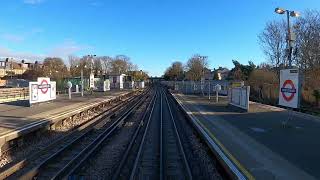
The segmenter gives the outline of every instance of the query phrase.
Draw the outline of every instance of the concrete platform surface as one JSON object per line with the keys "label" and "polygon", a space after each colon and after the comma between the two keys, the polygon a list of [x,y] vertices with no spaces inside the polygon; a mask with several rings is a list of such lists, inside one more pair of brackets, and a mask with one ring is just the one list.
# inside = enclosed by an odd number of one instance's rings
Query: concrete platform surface
{"label": "concrete platform surface", "polygon": [[[317,139],[320,135],[320,118],[300,113],[289,112],[277,107],[268,106],[257,103],[250,103],[250,112],[238,112],[232,108],[228,107],[226,98],[222,98],[220,102],[216,103],[212,100],[202,97],[193,95],[173,94],[176,99],[195,117],[207,128],[209,134],[221,143],[235,164],[249,176],[253,176],[257,179],[320,179],[320,167],[318,163],[320,160],[320,143]],[[288,126],[284,127],[281,123],[289,118]]]}
{"label": "concrete platform surface", "polygon": [[9,133],[11,133],[23,128],[27,128],[30,126],[35,126],[41,121],[48,121],[58,119],[67,113],[78,110],[84,109],[104,101],[107,101],[115,97],[123,95],[128,93],[131,91],[111,91],[104,93],[96,92],[92,95],[86,95],[82,98],[80,94],[73,94],[71,100],[69,100],[67,95],[59,95],[56,100],[44,103],[34,105],[30,107],[27,107],[28,101],[21,101],[9,102],[0,104],[0,140]]}

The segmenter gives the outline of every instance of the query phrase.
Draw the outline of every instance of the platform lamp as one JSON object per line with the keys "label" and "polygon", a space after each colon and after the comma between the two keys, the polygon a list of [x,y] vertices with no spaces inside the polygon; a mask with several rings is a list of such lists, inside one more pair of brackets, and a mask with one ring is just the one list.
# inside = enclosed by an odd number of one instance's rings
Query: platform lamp
{"label": "platform lamp", "polygon": [[95,61],[93,61],[96,56],[94,53],[94,55],[90,54],[91,55],[86,55],[91,59],[91,63],[89,64],[91,64],[90,69],[91,67],[91,73],[92,73],[94,62]]}
{"label": "platform lamp", "polygon": [[277,8],[275,9],[275,13],[283,15],[284,14],[288,15],[287,16],[287,35],[288,53],[288,59],[290,69],[292,66],[292,60],[291,55],[292,57],[292,51],[293,47],[292,42],[295,41],[295,37],[292,36],[295,35],[291,32],[290,17],[299,17],[300,15],[300,13],[295,11],[283,9],[284,8]]}

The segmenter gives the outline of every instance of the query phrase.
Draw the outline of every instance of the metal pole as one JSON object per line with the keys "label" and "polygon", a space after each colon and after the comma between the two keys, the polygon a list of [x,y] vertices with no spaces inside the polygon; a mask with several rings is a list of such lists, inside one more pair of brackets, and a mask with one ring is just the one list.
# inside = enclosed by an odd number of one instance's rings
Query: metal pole
{"label": "metal pole", "polygon": [[68,88],[69,99],[71,99],[71,87]]}
{"label": "metal pole", "polygon": [[211,99],[210,93],[211,89],[210,80],[209,81],[208,94],[209,98],[208,96],[209,100]]}
{"label": "metal pole", "polygon": [[13,61],[11,57],[11,78],[12,80],[13,70]]}
{"label": "metal pole", "polygon": [[84,94],[84,88],[83,75],[83,68],[81,68],[81,95],[83,98]]}
{"label": "metal pole", "polygon": [[216,102],[220,101],[219,100],[219,93],[217,88],[216,90]]}
{"label": "metal pole", "polygon": [[291,40],[291,35],[290,20],[290,12],[288,9],[286,12],[287,16],[287,20],[288,36],[287,42],[288,44],[288,58],[289,66],[291,69],[292,65],[292,61],[291,57],[292,53]]}

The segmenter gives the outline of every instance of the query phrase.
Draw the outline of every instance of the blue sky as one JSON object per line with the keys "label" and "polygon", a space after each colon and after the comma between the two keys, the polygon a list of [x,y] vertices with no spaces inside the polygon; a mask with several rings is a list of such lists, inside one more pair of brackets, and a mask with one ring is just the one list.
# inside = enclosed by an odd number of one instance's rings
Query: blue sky
{"label": "blue sky", "polygon": [[258,64],[264,61],[264,57],[258,42],[257,36],[263,29],[266,22],[274,19],[279,20],[286,17],[273,13],[275,7],[281,7],[301,11],[308,9],[320,10],[320,0],[206,0],[84,0],[0,0],[1,9],[0,20],[0,57],[7,56],[40,59],[46,56],[58,56],[64,58],[71,54],[80,56],[88,54],[106,55],[113,56],[120,54],[128,55],[134,63],[144,70],[148,71],[150,75],[162,75],[164,70],[175,60],[186,62],[188,58],[197,53],[209,56],[210,68],[221,66],[232,68],[231,60],[236,59],[245,64],[250,60]]}

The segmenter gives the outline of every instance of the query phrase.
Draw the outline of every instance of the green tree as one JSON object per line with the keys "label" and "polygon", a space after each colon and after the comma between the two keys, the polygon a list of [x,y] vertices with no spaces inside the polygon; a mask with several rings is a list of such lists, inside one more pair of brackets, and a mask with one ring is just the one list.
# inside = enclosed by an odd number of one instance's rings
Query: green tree
{"label": "green tree", "polygon": [[234,64],[234,68],[230,71],[228,79],[233,80],[248,80],[248,79],[250,75],[256,67],[254,63],[251,61],[248,62],[249,65],[244,65],[239,62],[236,60],[232,60],[233,64]]}

